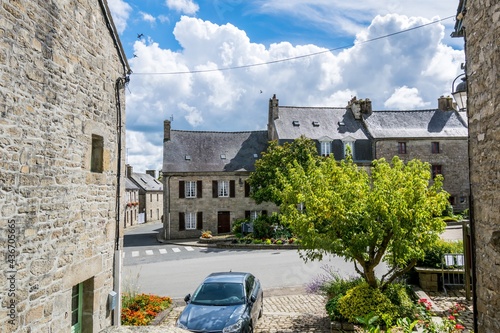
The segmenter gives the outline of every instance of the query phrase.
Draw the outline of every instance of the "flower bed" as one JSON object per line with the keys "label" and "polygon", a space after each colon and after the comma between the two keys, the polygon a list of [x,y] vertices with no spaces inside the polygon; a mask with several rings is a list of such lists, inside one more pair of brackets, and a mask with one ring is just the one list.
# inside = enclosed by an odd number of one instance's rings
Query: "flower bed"
{"label": "flower bed", "polygon": [[122,297],[121,325],[144,326],[149,325],[151,321],[153,321],[159,313],[167,309],[171,306],[172,302],[171,298],[147,294],[139,294],[135,295],[125,294]]}

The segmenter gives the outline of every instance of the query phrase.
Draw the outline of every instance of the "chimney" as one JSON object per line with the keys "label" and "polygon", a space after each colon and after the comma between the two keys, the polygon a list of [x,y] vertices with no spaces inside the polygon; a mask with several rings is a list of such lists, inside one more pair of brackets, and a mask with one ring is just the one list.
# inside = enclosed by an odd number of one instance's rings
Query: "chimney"
{"label": "chimney", "polygon": [[170,135],[171,129],[171,121],[169,120],[165,120],[164,123],[164,138],[163,142],[165,142],[170,141],[171,137]]}
{"label": "chimney", "polygon": [[367,98],[368,99],[364,99],[358,100],[357,99],[355,95],[348,103],[347,108],[350,109],[353,114],[355,119],[359,121],[362,117],[361,114],[366,114],[368,115],[372,113],[372,107],[371,100]]}
{"label": "chimney", "polygon": [[132,176],[133,172],[133,167],[131,165],[127,164],[126,167],[126,177],[129,178]]}
{"label": "chimney", "polygon": [[276,94],[275,93],[271,99],[269,99],[268,121],[268,140],[274,140],[274,120],[278,119],[279,117],[279,99],[276,98]]}
{"label": "chimney", "polygon": [[146,170],[146,174],[147,174],[151,176],[156,179],[157,178],[156,175],[156,170]]}
{"label": "chimney", "polygon": [[449,96],[446,97],[442,96],[439,98],[438,99],[438,109],[443,111],[447,111],[454,110],[453,103],[453,99]]}

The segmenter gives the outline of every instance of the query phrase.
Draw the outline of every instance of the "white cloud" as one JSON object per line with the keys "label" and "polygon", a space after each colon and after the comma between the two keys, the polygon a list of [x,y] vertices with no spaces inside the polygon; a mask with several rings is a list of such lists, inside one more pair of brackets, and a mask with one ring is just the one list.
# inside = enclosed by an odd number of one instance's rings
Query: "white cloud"
{"label": "white cloud", "polygon": [[194,14],[199,10],[199,6],[191,0],[166,0],[166,4],[169,9],[186,14]]}
{"label": "white cloud", "polygon": [[113,14],[113,20],[119,34],[123,33],[126,28],[128,19],[131,11],[132,11],[132,7],[128,4],[122,0],[108,0],[108,5],[110,10]]}
{"label": "white cloud", "polygon": [[414,88],[409,88],[406,86],[396,88],[393,94],[386,100],[384,104],[387,108],[396,109],[404,109],[408,110],[421,108],[429,105],[431,103],[425,103],[419,95],[418,89]]}
{"label": "white cloud", "polygon": [[139,13],[144,21],[149,22],[147,23],[154,24],[156,22],[156,18],[152,15],[141,11]]}
{"label": "white cloud", "polygon": [[150,142],[149,136],[142,132],[127,130],[126,133],[126,163],[134,166],[134,171],[137,172],[143,173],[147,170],[159,170],[162,168],[163,150],[162,145],[156,145]]}
{"label": "white cloud", "polygon": [[[407,109],[437,107],[437,98],[450,90],[451,82],[459,70],[464,54],[443,44],[444,30],[442,24],[434,24],[402,34],[369,43],[365,41],[391,33],[429,23],[429,19],[392,14],[376,17],[369,26],[358,34],[355,46],[336,54],[315,45],[293,45],[287,42],[275,43],[268,46],[252,42],[245,32],[230,24],[218,25],[200,19],[184,16],[177,22],[173,31],[176,39],[181,47],[178,51],[163,49],[154,41],[142,39],[134,42],[134,53],[138,56],[129,60],[133,71],[127,94],[127,129],[133,133],[146,133],[142,137],[137,134],[127,145],[135,150],[142,150],[147,156],[152,146],[161,152],[163,120],[173,117],[172,129],[231,131],[266,129],[269,98],[275,93],[280,100],[280,105],[345,107],[352,96],[371,99],[374,110],[388,108]],[[271,64],[237,69],[185,74],[158,74],[161,73],[188,72],[275,62]],[[144,165],[154,160],[148,155],[147,160],[137,160]],[[290,61],[278,62],[283,58],[296,58]],[[315,56],[306,56],[314,53],[322,53]]]}

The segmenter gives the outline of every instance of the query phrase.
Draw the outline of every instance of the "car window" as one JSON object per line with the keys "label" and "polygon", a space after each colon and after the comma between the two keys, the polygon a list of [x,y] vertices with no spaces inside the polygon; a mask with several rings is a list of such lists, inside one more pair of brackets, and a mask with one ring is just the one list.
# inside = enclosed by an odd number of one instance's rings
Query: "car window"
{"label": "car window", "polygon": [[245,299],[244,294],[243,286],[238,283],[205,283],[200,286],[194,293],[191,302],[192,304],[205,305],[223,306],[232,305],[243,304]]}

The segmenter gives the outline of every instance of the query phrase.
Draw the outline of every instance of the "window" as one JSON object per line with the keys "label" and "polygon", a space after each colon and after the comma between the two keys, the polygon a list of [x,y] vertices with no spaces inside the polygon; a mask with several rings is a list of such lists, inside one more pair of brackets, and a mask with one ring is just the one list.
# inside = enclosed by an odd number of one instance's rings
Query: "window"
{"label": "window", "polygon": [[406,154],[407,152],[406,142],[398,142],[398,153],[401,154]]}
{"label": "window", "polygon": [[433,154],[437,154],[440,153],[440,149],[439,142],[432,142],[431,144],[432,148],[432,152]]}
{"label": "window", "polygon": [[195,230],[197,225],[196,220],[196,213],[191,212],[187,212],[185,216],[185,226],[186,230]]}
{"label": "window", "polygon": [[152,194],[150,194],[150,202],[152,202]]}
{"label": "window", "polygon": [[323,141],[325,142],[320,142],[321,146],[321,156],[329,156],[331,153],[331,142],[327,141]]}
{"label": "window", "polygon": [[305,204],[302,202],[298,204],[297,207],[297,208],[300,213],[304,213],[305,211]]}
{"label": "window", "polygon": [[442,166],[440,165],[432,165],[432,177],[435,178],[438,174],[442,174]]}
{"label": "window", "polygon": [[258,211],[250,211],[250,215],[249,217],[251,223],[253,221],[256,220],[259,215],[260,212]]}
{"label": "window", "polygon": [[188,198],[196,198],[196,193],[197,185],[196,181],[186,181],[185,184],[185,197]]}
{"label": "window", "polygon": [[103,171],[103,137],[101,136],[96,135],[92,135],[91,159],[91,172],[102,173]]}
{"label": "window", "polygon": [[218,184],[218,196],[221,197],[229,197],[229,181],[219,181]]}
{"label": "window", "polygon": [[82,329],[82,325],[83,293],[83,283],[78,284],[72,287],[71,304],[71,333],[81,333]]}
{"label": "window", "polygon": [[354,141],[345,141],[343,142],[344,146],[344,157],[345,157],[349,156],[354,157]]}

